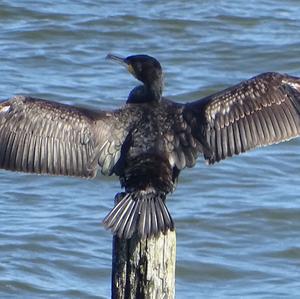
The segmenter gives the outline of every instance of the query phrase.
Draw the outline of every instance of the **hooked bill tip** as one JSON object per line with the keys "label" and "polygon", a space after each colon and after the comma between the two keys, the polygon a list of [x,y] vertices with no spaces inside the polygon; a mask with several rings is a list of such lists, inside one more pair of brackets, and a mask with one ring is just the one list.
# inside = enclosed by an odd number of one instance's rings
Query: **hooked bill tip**
{"label": "hooked bill tip", "polygon": [[123,65],[127,65],[126,61],[125,63],[125,58],[109,53],[108,55],[107,53],[106,59],[108,60],[112,60]]}

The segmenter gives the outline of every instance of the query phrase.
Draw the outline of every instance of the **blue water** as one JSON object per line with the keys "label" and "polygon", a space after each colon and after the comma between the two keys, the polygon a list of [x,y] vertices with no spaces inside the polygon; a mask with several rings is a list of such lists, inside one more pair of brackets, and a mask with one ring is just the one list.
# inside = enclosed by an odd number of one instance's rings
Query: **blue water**
{"label": "blue water", "polygon": [[[99,1],[91,0],[69,1],[11,1],[1,0],[0,8],[0,98],[7,98],[17,94],[27,94],[65,103],[87,106],[91,108],[112,109],[123,105],[129,91],[138,83],[126,71],[104,59],[108,52],[124,55],[146,53],[159,58],[165,70],[165,94],[180,102],[192,101],[265,71],[277,71],[300,76],[300,2],[295,0],[281,2],[273,0],[225,1],[167,1],[156,3],[149,1]],[[300,294],[300,171],[299,140],[292,141],[258,150],[230,159],[212,167],[206,166],[201,159],[196,167],[183,172],[176,192],[169,198],[168,205],[176,223],[177,237],[176,298],[298,298]],[[94,180],[82,180],[74,178],[39,176],[0,171],[0,298],[106,298],[110,297],[111,235],[101,226],[101,221],[113,205],[113,195],[120,190],[118,179],[99,176]]]}

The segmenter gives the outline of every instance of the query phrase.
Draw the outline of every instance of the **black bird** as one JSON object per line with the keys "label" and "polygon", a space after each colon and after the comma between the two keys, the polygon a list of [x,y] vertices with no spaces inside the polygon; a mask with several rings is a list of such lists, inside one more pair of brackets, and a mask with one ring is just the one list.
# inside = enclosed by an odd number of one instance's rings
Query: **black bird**
{"label": "black bird", "polygon": [[116,195],[117,204],[104,220],[104,225],[121,238],[130,238],[135,233],[141,238],[150,237],[174,228],[174,224],[165,204],[167,194],[174,191],[180,171],[186,167],[192,167],[200,154],[210,164],[255,148],[287,140],[299,136],[300,126],[300,78],[274,73],[265,73],[207,97],[187,104],[175,103],[163,97],[163,75],[161,65],[155,58],[145,55],[136,55],[123,58],[108,54],[109,58],[124,64],[128,69],[142,84],[131,91],[125,106],[115,111],[93,111],[25,96],[16,96],[0,103],[0,168],[17,171],[45,174],[77,176],[93,178],[96,174],[99,167],[104,175],[117,175],[125,191]]}

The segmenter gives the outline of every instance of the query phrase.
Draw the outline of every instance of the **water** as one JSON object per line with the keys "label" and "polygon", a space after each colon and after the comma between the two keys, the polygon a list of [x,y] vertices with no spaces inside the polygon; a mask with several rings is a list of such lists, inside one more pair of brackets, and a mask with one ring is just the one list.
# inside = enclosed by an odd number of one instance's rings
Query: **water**
{"label": "water", "polygon": [[[121,54],[148,53],[158,58],[165,68],[166,94],[181,102],[200,98],[264,71],[277,71],[300,75],[300,3],[295,0],[281,2],[273,0],[225,1],[165,1],[155,4],[151,1],[98,1],[92,0],[70,1],[15,1],[1,0],[0,5],[0,96],[4,98],[17,94],[28,94],[67,103],[84,105],[93,108],[111,109],[121,106],[129,91],[137,83],[123,69],[103,59],[108,52]],[[176,298],[295,298],[300,296],[300,175],[299,139],[293,141],[251,152],[208,168],[200,160],[196,167],[183,172],[176,192],[169,198],[168,206],[176,222],[177,232]],[[95,180],[36,176],[0,171],[0,298],[106,298],[110,296],[111,236],[101,225],[101,221],[113,204],[113,196],[120,190],[117,179],[98,176]]]}

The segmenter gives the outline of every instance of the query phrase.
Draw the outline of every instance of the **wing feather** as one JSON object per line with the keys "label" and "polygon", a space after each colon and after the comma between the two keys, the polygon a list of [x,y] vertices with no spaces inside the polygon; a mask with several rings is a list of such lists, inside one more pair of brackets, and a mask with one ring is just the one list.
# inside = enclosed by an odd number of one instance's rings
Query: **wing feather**
{"label": "wing feather", "polygon": [[295,77],[273,73],[265,73],[201,100],[186,104],[183,112],[185,120],[192,130],[193,137],[199,141],[203,147],[207,149],[204,153],[205,159],[212,163],[254,148],[284,141],[299,136],[300,132],[300,79]]}
{"label": "wing feather", "polygon": [[234,155],[235,151],[235,145],[234,138],[233,127],[234,126],[230,125],[227,127],[228,133],[228,141],[229,155],[227,156],[231,156],[230,157]]}
{"label": "wing feather", "polygon": [[[126,126],[122,122],[122,110],[114,112],[108,112],[100,111],[96,112],[35,98],[21,96],[17,96],[6,101],[0,102],[0,168],[11,170],[58,175],[66,175],[86,177],[95,177],[99,159],[106,162],[107,173],[111,174],[120,154],[122,144],[128,132]],[[102,151],[103,145],[109,146]]]}
{"label": "wing feather", "polygon": [[222,159],[223,159],[228,156],[229,152],[227,151],[229,151],[228,146],[228,132],[227,127],[224,127],[222,130],[222,136],[221,134],[222,140]]}
{"label": "wing feather", "polygon": [[222,147],[221,134],[221,130],[219,126],[217,129],[216,127],[216,149],[217,155],[218,157],[222,157]]}
{"label": "wing feather", "polygon": [[239,127],[237,123],[238,122],[234,122],[233,124],[234,140],[235,144],[233,145],[235,145],[235,149],[234,153],[237,154],[241,152],[242,152],[241,142],[240,137]]}

